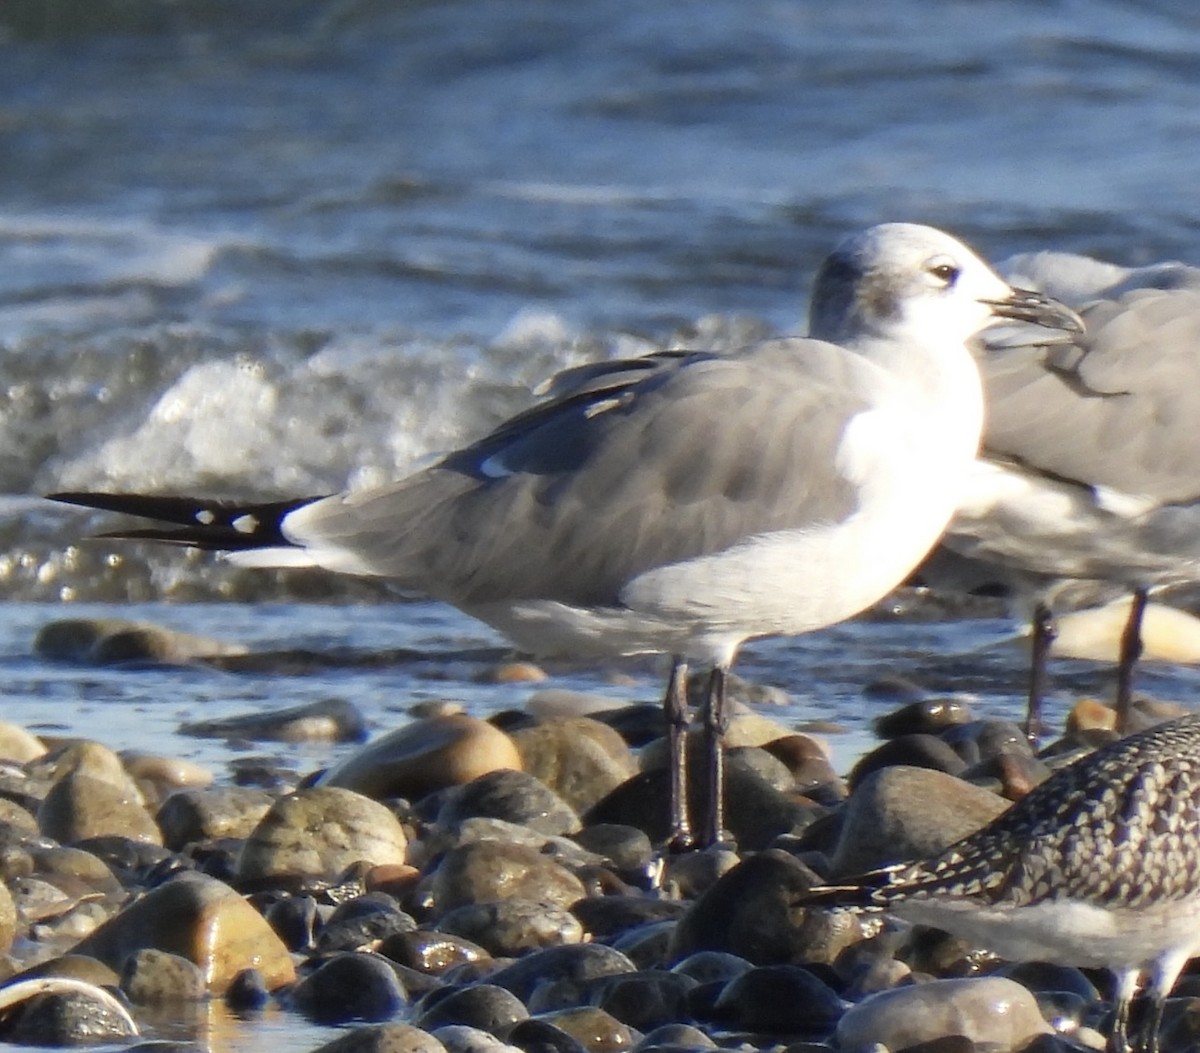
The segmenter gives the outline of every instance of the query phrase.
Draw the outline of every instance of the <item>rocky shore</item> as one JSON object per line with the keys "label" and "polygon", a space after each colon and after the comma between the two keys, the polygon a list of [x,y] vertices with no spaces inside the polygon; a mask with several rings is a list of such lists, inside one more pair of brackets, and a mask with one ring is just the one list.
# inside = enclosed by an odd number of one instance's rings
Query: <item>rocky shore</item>
{"label": "rocky shore", "polygon": [[[729,733],[728,825],[737,845],[661,858],[654,847],[666,833],[666,779],[657,704],[599,710],[595,698],[532,690],[528,707],[481,720],[446,707],[423,709],[328,770],[292,778],[247,767],[231,776],[167,757],[116,751],[98,741],[43,739],[13,725],[0,725],[0,944],[8,977],[0,991],[0,1042],[41,1045],[188,1043],[187,1023],[199,1006],[220,1003],[252,1023],[258,1014],[285,1014],[341,1029],[322,1051],[433,1053],[676,1053],[717,1048],[810,1051],[1041,1051],[1102,1048],[1110,993],[1105,975],[1029,962],[1004,962],[931,929],[899,926],[884,917],[804,908],[800,900],[811,885],[941,848],[986,822],[1061,764],[1111,737],[1108,709],[1081,702],[1061,736],[1036,757],[1017,728],[936,699],[900,706],[877,724],[881,743],[841,778],[819,738],[781,726],[741,704]],[[97,662],[105,653],[173,661],[203,652],[205,642],[114,622],[49,626],[38,647],[58,658]],[[196,722],[182,733],[290,741],[318,735],[360,741],[366,732],[351,706],[248,714],[232,722]],[[1185,975],[1169,1005],[1162,1046],[1170,1053],[1200,1042],[1200,981]],[[535,679],[537,670],[515,667],[497,674]]]}

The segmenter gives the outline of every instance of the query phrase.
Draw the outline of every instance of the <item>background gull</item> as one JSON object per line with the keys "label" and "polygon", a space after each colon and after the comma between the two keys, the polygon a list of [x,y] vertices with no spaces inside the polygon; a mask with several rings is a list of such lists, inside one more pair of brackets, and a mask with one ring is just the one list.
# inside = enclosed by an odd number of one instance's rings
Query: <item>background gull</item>
{"label": "background gull", "polygon": [[[1116,687],[1117,727],[1129,731],[1133,669],[1140,651],[1141,620],[1150,591],[1200,578],[1200,293],[1200,270],[1176,262],[1130,269],[1067,253],[1041,252],[1011,258],[999,267],[1011,281],[1032,286],[1081,310],[1086,332],[1032,340],[1028,326],[996,331],[986,338],[993,350],[979,360],[989,405],[982,457],[943,546],[984,565],[982,573],[997,575],[1027,600],[1033,612],[1028,733],[1037,736],[1046,657],[1053,635],[1052,611],[1075,602],[1066,594],[1083,588],[1097,597],[1111,598],[1114,590],[1133,595],[1121,646]],[[923,575],[934,585],[961,579],[962,569],[937,561]]]}
{"label": "background gull", "polygon": [[390,486],[328,497],[252,506],[187,499],[75,493],[54,495],[60,500],[174,522],[181,529],[126,532],[123,536],[170,540],[231,551],[233,559],[252,564],[314,564],[339,572],[382,577],[454,605],[500,630],[531,654],[581,657],[656,652],[674,656],[665,702],[671,750],[671,841],[682,846],[694,840],[684,801],[687,671],[691,661],[712,667],[705,713],[709,808],[701,837],[710,844],[724,837],[721,795],[725,678],[741,643],[751,637],[800,634],[849,618],[887,594],[927,553],[949,520],[977,451],[983,412],[979,373],[965,342],[998,318],[1073,328],[1078,318],[1042,295],[1013,289],[959,241],[930,227],[887,223],[846,240],[825,260],[815,280],[810,314],[813,339],[771,339],[730,355],[669,353],[572,372],[551,388],[549,398],[436,464]]}

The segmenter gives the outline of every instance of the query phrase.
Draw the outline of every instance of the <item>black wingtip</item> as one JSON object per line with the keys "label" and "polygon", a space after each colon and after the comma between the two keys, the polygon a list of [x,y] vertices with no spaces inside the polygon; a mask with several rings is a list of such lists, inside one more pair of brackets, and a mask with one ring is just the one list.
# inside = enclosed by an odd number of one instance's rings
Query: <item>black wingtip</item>
{"label": "black wingtip", "polygon": [[108,539],[157,541],[211,550],[228,550],[290,545],[282,533],[282,521],[290,512],[321,498],[312,496],[278,501],[257,503],[172,496],[66,491],[47,495],[48,500],[98,510],[125,514],[173,525],[177,529],[155,528],[114,531],[99,536]]}

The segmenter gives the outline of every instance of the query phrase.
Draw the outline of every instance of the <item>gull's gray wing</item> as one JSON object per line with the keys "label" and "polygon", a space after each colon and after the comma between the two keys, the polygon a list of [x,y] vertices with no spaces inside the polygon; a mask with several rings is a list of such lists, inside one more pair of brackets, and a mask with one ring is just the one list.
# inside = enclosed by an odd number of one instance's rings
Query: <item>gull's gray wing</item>
{"label": "gull's gray wing", "polygon": [[855,510],[858,491],[832,467],[846,421],[869,406],[881,382],[878,370],[860,357],[818,340],[769,341],[737,355],[669,354],[568,378],[559,397],[533,407],[475,444],[396,485],[307,505],[285,523],[285,533],[313,551],[350,552],[364,569],[463,606],[536,597],[583,605],[615,605],[625,584],[647,569],[723,549],[752,534],[840,522]]}
{"label": "gull's gray wing", "polygon": [[989,406],[984,455],[1009,458],[1038,471],[1064,479],[1161,502],[1182,503],[1200,498],[1200,370],[1200,272],[1174,264],[1116,274],[1118,294],[1079,306],[1087,327],[1086,334],[1053,346],[998,349],[979,357]]}

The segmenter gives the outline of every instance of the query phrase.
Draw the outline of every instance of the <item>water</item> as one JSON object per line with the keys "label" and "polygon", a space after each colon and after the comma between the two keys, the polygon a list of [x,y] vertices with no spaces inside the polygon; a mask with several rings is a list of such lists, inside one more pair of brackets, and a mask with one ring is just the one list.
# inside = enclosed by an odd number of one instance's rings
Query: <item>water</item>
{"label": "water", "polygon": [[[1200,263],[1200,14],[1183,0],[883,0],[851,6],[801,0],[590,0],[584,5],[535,0],[273,0],[5,0],[0,12],[0,494],[0,694],[4,718],[196,757],[223,774],[245,747],[178,736],[181,721],[339,695],[359,704],[376,730],[401,722],[410,701],[446,694],[480,713],[523,702],[530,685],[483,685],[472,649],[502,646],[489,631],[437,605],[399,602],[379,586],[307,573],[236,572],[207,557],[79,541],[107,521],[41,503],[34,495],[62,488],[134,488],[265,496],[322,492],[389,479],[529,404],[531,387],[557,369],[596,357],[636,354],[670,343],[722,348],[768,333],[802,331],[806,287],[820,258],[843,232],[888,219],[929,222],[965,236],[992,258],[1050,245],[1135,265],[1172,257]],[[885,674],[907,675],[934,689],[973,692],[986,712],[1019,713],[1022,657],[1004,620],[939,616],[917,605],[920,618],[887,613],[803,639],[750,645],[738,671],[789,690],[785,723],[831,715],[850,730],[831,741],[844,769],[870,740],[865,685]],[[128,614],[269,649],[429,649],[430,662],[368,670],[334,666],[305,677],[189,669],[103,670],[51,665],[32,656],[32,637],[47,620],[78,613]],[[552,682],[626,699],[655,697],[659,671],[651,662],[602,669],[552,669]],[[1159,666],[1142,681],[1150,692],[1195,703],[1200,697],[1195,671]],[[1056,715],[1081,691],[1106,691],[1104,671],[1080,663],[1063,675]],[[213,1048],[259,1047],[266,1030],[212,1029]],[[299,767],[324,765],[347,747],[313,747],[287,758]],[[268,1039],[296,1050],[317,1044],[298,1031]]]}

